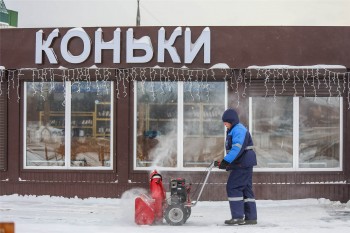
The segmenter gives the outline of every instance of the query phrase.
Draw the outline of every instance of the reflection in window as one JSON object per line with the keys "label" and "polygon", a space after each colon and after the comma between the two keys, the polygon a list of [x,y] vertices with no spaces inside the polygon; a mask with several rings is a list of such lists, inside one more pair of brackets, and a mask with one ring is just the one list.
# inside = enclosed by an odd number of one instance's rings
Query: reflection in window
{"label": "reflection in window", "polygon": [[[136,125],[137,123],[136,163],[137,168],[143,167],[156,166],[176,168],[191,167],[206,167],[215,159],[221,159],[224,154],[224,127],[221,121],[221,115],[225,107],[225,82],[219,82],[198,83],[193,82],[137,82],[136,102],[137,114]],[[178,133],[179,128],[182,132]]]}
{"label": "reflection in window", "polygon": [[71,114],[71,166],[83,166],[87,167],[110,166],[110,143],[111,121],[112,112],[111,109],[111,82],[91,82],[88,86],[88,82],[72,83]]}
{"label": "reflection in window", "polygon": [[137,82],[137,157],[136,159],[137,167],[159,166],[170,167],[177,167],[177,115],[178,89],[176,83],[150,82]]}
{"label": "reflection in window", "polygon": [[27,82],[25,86],[26,88],[26,99],[27,105],[26,118],[26,166],[65,166],[65,150],[64,129],[65,125],[64,108],[64,87],[62,83],[29,83]]}
{"label": "reflection in window", "polygon": [[274,98],[254,97],[252,100],[252,107],[253,111],[252,120],[252,136],[254,143],[254,147],[258,156],[258,168],[289,168],[293,167],[293,97],[277,97],[276,100]]}
{"label": "reflection in window", "polygon": [[[111,87],[111,82],[83,82],[77,83],[65,82],[64,84],[59,82],[43,83],[32,83],[26,82],[25,85],[26,98],[25,102],[26,106],[25,122],[26,130],[26,155],[25,159],[27,167],[63,166],[68,167],[111,167],[111,157],[110,140],[112,128],[112,107],[111,102],[112,98]],[[67,129],[67,119],[69,118],[70,124]],[[66,149],[68,139],[68,153]],[[70,109],[65,106],[71,106]],[[68,134],[70,137],[66,138]]]}
{"label": "reflection in window", "polygon": [[221,120],[221,116],[225,109],[225,82],[210,82],[206,84],[202,84],[197,82],[191,83],[186,82],[184,85],[184,126],[184,138],[183,143],[184,149],[184,167],[205,167],[209,165],[211,161],[221,159],[224,154],[224,128]]}
{"label": "reflection in window", "polygon": [[300,98],[300,117],[299,124],[300,144],[299,148],[300,152],[299,159],[299,167],[304,168],[334,168],[340,166],[339,160],[340,130],[340,105],[339,98],[335,97],[318,97],[315,102],[314,97],[310,98]]}
{"label": "reflection in window", "polygon": [[[258,159],[258,168],[319,168],[323,169],[334,168],[339,169],[341,165],[340,161],[342,109],[341,98],[335,97],[296,97],[276,97],[276,101],[271,98],[262,98],[254,97],[252,100],[252,135]],[[293,139],[295,141],[293,147]]]}

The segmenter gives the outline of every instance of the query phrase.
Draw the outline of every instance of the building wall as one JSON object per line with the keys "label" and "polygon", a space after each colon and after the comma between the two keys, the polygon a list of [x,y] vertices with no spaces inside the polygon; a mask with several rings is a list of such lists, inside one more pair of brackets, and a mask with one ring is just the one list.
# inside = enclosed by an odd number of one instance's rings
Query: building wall
{"label": "building wall", "polygon": [[[348,27],[252,27],[210,27],[211,39],[211,60],[209,64],[204,64],[202,49],[191,64],[184,64],[184,33],[187,28],[181,28],[182,34],[176,40],[174,44],[181,59],[181,63],[174,63],[166,53],[164,63],[157,63],[157,47],[159,27],[134,28],[134,37],[138,39],[144,36],[149,36],[154,48],[154,57],[146,64],[126,63],[126,32],[129,28],[121,27],[121,62],[114,65],[111,51],[104,52],[102,56],[103,64],[94,64],[94,33],[99,28],[83,28],[92,41],[91,54],[83,63],[73,64],[66,62],[60,53],[61,40],[70,28],[59,28],[59,35],[51,45],[57,56],[58,64],[50,64],[45,55],[42,64],[35,64],[35,52],[36,32],[42,29],[15,29],[2,32],[0,44],[3,51],[0,55],[0,64],[8,69],[31,68],[56,68],[63,67],[70,68],[89,67],[96,65],[101,68],[106,67],[153,67],[157,65],[163,67],[172,67],[179,68],[185,66],[189,68],[209,68],[216,64],[226,64],[231,68],[246,68],[253,65],[259,66],[276,65],[308,66],[320,64],[350,66],[348,56],[350,52],[348,37],[350,33]],[[70,43],[70,53],[75,54],[81,54],[84,44],[78,39],[72,39]],[[117,28],[103,28],[103,40],[108,41],[113,40],[113,33]],[[192,38],[198,38],[206,27],[187,27],[191,32]],[[55,28],[43,28],[44,38],[50,35]],[[164,27],[168,37],[177,27]],[[16,53],[13,51],[21,51]]]}
{"label": "building wall", "polygon": [[[23,75],[19,83],[19,89],[10,87],[7,100],[7,142],[3,138],[1,143],[7,145],[7,169],[0,171],[0,194],[10,194],[55,195],[71,197],[75,196],[84,197],[120,197],[125,190],[138,187],[148,188],[148,171],[133,171],[133,114],[133,107],[134,103],[131,84],[129,82],[127,97],[114,100],[115,118],[114,165],[112,171],[52,170],[27,170],[23,168],[23,97],[18,102],[18,95],[23,96],[23,88],[22,81],[32,79],[31,70],[23,71]],[[231,66],[236,61],[237,67],[245,67],[249,64],[315,64],[320,63],[349,65],[349,60],[350,41],[342,37],[350,38],[350,30],[346,28],[273,28],[254,28],[214,28],[212,33],[218,32],[213,39],[213,60],[218,63],[219,58]],[[347,201],[349,199],[350,187],[349,183],[350,171],[348,126],[349,116],[346,103],[344,103],[344,130],[343,171],[309,172],[255,172],[253,180],[257,199],[317,198],[321,197],[333,200]],[[22,30],[6,30],[2,35],[6,42],[2,39],[1,54],[1,63],[8,69],[18,69],[22,67],[48,68],[53,66],[49,64],[33,65],[33,37],[27,35],[36,34],[34,29]],[[227,172],[214,171],[210,177],[208,186],[203,194],[203,200],[226,200],[225,185]],[[191,177],[195,191],[200,180],[205,175],[205,171],[168,171],[161,174],[165,177]],[[227,41],[233,35],[240,35],[241,46],[225,47],[223,41]],[[315,40],[303,41],[306,33]],[[242,35],[252,35],[257,31],[261,32],[259,37],[247,36]],[[326,34],[326,41],[314,39]],[[30,38],[23,44],[22,37]],[[88,60],[83,66],[88,66],[92,60]],[[150,28],[152,36],[156,29]],[[102,66],[112,65],[107,61]],[[198,65],[201,61],[195,61],[193,65]],[[285,40],[280,41],[281,35]],[[63,64],[74,67],[72,64]],[[14,40],[7,38],[20,38]],[[12,81],[10,75],[6,76]]]}

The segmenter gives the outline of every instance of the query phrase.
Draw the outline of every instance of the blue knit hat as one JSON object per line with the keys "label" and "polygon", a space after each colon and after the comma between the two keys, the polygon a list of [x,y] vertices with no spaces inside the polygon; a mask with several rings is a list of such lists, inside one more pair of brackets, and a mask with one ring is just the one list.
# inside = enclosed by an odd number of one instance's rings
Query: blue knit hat
{"label": "blue knit hat", "polygon": [[237,112],[233,109],[228,109],[223,113],[222,117],[222,121],[225,122],[232,123],[230,124],[235,125],[239,123],[239,118]]}

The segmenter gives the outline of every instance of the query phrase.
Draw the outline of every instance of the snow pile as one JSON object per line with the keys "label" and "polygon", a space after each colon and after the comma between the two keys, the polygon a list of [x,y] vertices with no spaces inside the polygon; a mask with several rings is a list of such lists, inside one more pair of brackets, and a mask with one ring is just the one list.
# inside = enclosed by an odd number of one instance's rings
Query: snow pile
{"label": "snow pile", "polygon": [[276,201],[268,200],[257,200],[258,216],[258,224],[249,226],[225,226],[222,222],[230,217],[228,202],[200,202],[192,209],[192,213],[185,225],[177,228],[166,224],[154,226],[138,226],[133,222],[134,208],[134,198],[146,191],[142,189],[132,189],[124,193],[120,199],[102,198],[90,198],[86,199],[43,196],[20,196],[16,195],[0,196],[0,222],[15,222],[16,233],[94,233],[99,232],[108,233],[125,232],[140,233],[144,232],[161,233],[197,232],[206,233],[218,232],[223,233],[230,233],[234,232],[245,233],[257,232],[262,233],[296,233],[327,233],[331,232],[344,233],[350,232],[350,201],[344,204],[326,199],[309,199]]}

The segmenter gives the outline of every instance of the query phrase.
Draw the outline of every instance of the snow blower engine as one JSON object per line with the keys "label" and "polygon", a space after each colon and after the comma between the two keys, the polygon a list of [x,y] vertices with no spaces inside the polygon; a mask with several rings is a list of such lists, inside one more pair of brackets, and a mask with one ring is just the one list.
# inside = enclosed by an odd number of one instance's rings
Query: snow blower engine
{"label": "snow blower engine", "polygon": [[166,222],[170,225],[181,225],[185,223],[190,216],[192,203],[191,204],[190,196],[191,184],[186,184],[186,180],[181,178],[171,180],[169,185],[170,193],[170,198],[167,199],[167,205],[165,209],[164,216]]}
{"label": "snow blower engine", "polygon": [[164,218],[169,225],[181,225],[185,223],[189,217],[191,213],[191,207],[192,205],[189,196],[191,185],[186,183],[185,179],[179,178],[171,180],[169,186],[170,193],[170,197],[166,198],[162,181],[162,176],[155,170],[151,173],[150,182],[150,196],[143,194],[135,199],[135,220],[136,224],[143,225],[149,225],[162,223]]}
{"label": "snow blower engine", "polygon": [[186,180],[182,178],[171,179],[169,185],[169,195],[166,195],[164,189],[162,182],[162,177],[155,169],[150,176],[150,195],[143,194],[135,199],[135,223],[139,225],[149,225],[162,223],[164,218],[169,225],[175,225],[175,226],[184,224],[191,215],[191,207],[194,207],[197,203],[207,182],[210,173],[215,163],[211,163],[204,181],[196,201],[192,203],[190,199],[191,184],[186,183]]}

